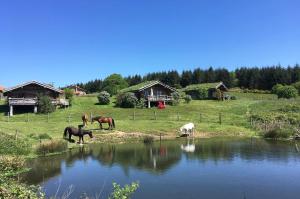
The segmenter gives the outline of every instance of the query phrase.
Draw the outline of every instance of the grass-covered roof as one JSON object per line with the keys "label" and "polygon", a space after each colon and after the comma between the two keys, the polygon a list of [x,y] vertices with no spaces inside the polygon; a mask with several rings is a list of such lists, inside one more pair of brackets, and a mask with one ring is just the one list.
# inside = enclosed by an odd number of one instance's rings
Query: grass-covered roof
{"label": "grass-covered roof", "polygon": [[159,84],[165,87],[170,89],[171,90],[176,91],[176,89],[171,87],[167,85],[162,83],[162,82],[155,80],[151,80],[153,81],[146,81],[139,84],[135,85],[132,86],[121,90],[120,92],[133,92],[142,90],[149,87],[153,86],[157,84]]}
{"label": "grass-covered roof", "polygon": [[216,82],[214,83],[209,83],[197,84],[193,84],[181,89],[181,91],[187,91],[200,89],[204,89],[209,90],[207,89],[217,88],[221,86],[224,86],[227,90],[227,87],[221,82]]}

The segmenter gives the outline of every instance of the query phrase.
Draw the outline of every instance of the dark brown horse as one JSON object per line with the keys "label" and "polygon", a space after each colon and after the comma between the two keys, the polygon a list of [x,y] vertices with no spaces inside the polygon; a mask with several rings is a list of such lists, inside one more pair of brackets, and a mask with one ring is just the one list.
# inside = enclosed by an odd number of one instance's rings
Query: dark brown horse
{"label": "dark brown horse", "polygon": [[83,126],[87,126],[88,122],[88,115],[87,114],[83,114],[82,116]]}
{"label": "dark brown horse", "polygon": [[111,130],[114,128],[115,128],[115,123],[113,118],[112,117],[108,117],[98,116],[97,117],[93,117],[91,120],[92,125],[94,121],[97,121],[99,123],[100,127],[100,129],[103,129],[102,123],[108,123],[109,127],[108,129]]}
{"label": "dark brown horse", "polygon": [[84,130],[80,128],[78,129],[74,127],[69,127],[71,126],[67,127],[66,127],[64,131],[64,137],[66,137],[68,133],[69,137],[69,141],[71,141],[71,139],[72,135],[80,137],[79,138],[79,143],[81,143],[81,139],[83,144],[84,142],[83,138],[84,136],[85,135],[89,135],[90,138],[93,138],[92,131],[86,130]]}

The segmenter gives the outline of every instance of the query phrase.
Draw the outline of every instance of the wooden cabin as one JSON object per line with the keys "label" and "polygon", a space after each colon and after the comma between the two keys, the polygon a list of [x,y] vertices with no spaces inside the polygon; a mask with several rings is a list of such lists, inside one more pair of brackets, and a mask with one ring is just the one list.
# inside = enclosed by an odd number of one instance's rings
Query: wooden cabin
{"label": "wooden cabin", "polygon": [[35,113],[37,112],[38,104],[38,96],[41,95],[45,95],[49,97],[52,101],[52,103],[56,106],[60,105],[60,98],[63,93],[62,91],[56,88],[51,85],[42,83],[35,81],[31,81],[6,89],[5,90],[3,95],[7,97],[9,109],[9,115],[12,116],[14,111],[14,107],[21,106],[32,107],[33,112]]}
{"label": "wooden cabin", "polygon": [[163,102],[163,104],[165,104],[172,101],[172,93],[177,92],[177,90],[159,81],[147,81],[130,87],[125,89],[121,90],[121,92],[130,92],[134,93],[139,100],[142,98],[146,101],[148,108],[150,108],[152,104],[158,105],[158,102]]}
{"label": "wooden cabin", "polygon": [[78,96],[82,96],[86,95],[86,91],[78,86],[76,85],[72,85],[74,86],[69,86],[66,88],[72,89],[75,95]]}
{"label": "wooden cabin", "polygon": [[[223,82],[217,82],[215,83],[210,83],[196,84],[190,85],[180,90],[182,91],[189,95],[191,95],[192,99],[196,100],[201,99],[216,99],[220,98],[220,99],[224,100],[226,97],[225,93],[229,90]],[[199,91],[200,90],[205,90],[206,94],[206,97],[203,98],[203,96],[200,97],[198,93]],[[220,96],[217,95],[221,94],[220,95]]]}

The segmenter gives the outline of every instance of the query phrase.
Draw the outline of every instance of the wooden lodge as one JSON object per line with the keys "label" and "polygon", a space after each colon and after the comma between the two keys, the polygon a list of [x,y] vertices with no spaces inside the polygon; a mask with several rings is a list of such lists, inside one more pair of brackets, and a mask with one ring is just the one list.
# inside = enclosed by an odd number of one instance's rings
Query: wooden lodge
{"label": "wooden lodge", "polygon": [[71,85],[73,86],[69,86],[66,88],[72,89],[75,95],[78,96],[82,96],[86,95],[86,91],[80,87],[76,85]]}
{"label": "wooden lodge", "polygon": [[51,85],[42,83],[35,81],[30,81],[4,90],[4,94],[7,98],[9,109],[9,115],[12,116],[14,112],[14,107],[19,106],[33,107],[32,108],[32,109],[35,114],[38,110],[38,96],[40,95],[44,95],[49,96],[51,100],[53,105],[57,106],[62,104],[64,105],[68,105],[66,101],[64,99],[60,99],[60,98],[63,93],[62,91],[56,88]]}
{"label": "wooden lodge", "polygon": [[163,102],[164,106],[167,103],[172,101],[172,93],[177,91],[176,89],[169,86],[159,81],[147,81],[130,87],[125,89],[121,90],[121,92],[130,92],[134,93],[139,100],[142,98],[146,101],[148,108],[150,108],[152,103],[156,105],[159,102]]}

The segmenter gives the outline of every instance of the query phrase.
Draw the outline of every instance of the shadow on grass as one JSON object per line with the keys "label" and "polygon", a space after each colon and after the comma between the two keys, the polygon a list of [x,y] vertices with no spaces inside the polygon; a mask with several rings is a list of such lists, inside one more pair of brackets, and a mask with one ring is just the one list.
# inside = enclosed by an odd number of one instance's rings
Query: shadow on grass
{"label": "shadow on grass", "polygon": [[2,114],[7,115],[7,114],[9,110],[7,105],[5,104],[1,105],[0,106],[0,114]]}

